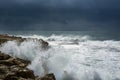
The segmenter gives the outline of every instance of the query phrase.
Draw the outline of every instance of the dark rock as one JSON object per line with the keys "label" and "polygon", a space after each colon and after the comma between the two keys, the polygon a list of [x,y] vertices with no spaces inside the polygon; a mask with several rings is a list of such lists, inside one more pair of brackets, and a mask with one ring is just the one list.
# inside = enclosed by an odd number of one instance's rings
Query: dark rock
{"label": "dark rock", "polygon": [[[20,66],[20,64],[28,65],[29,61],[23,60],[18,58],[14,58],[6,54],[0,52],[0,56],[3,56],[3,58],[1,58],[0,63],[0,80],[56,80],[54,74],[48,74],[43,77],[39,78],[40,77],[35,76],[33,71],[27,68],[25,67],[27,66]],[[9,57],[4,57],[7,56]]]}
{"label": "dark rock", "polygon": [[0,45],[3,43],[7,42],[9,40],[5,39],[0,39]]}
{"label": "dark rock", "polygon": [[6,54],[0,52],[0,64],[2,64],[10,66],[14,65],[18,65],[22,67],[26,67],[29,63],[30,65],[30,61],[27,60],[23,60],[18,58],[14,58]]}
{"label": "dark rock", "polygon": [[4,65],[0,64],[0,74],[6,74],[8,71],[8,67]]}
{"label": "dark rock", "polygon": [[18,80],[36,80],[34,79],[29,79],[31,78],[26,79],[21,77],[20,76]]}
{"label": "dark rock", "polygon": [[[11,56],[7,54],[3,53],[0,51],[0,80],[56,80],[54,74],[48,74],[41,78],[40,78],[37,76],[35,76],[33,71],[25,67],[29,66],[27,65],[31,63],[30,61],[17,58]],[[8,41],[12,41],[14,40],[18,42],[18,45],[22,43],[21,42],[28,40],[25,38],[20,37],[10,36],[6,34],[2,35],[0,35],[0,45]],[[38,41],[38,45],[39,43],[39,41],[43,49],[47,49],[49,44],[47,44],[49,43],[41,39],[28,39],[31,40]]]}
{"label": "dark rock", "polygon": [[43,49],[47,49],[49,44],[49,43],[41,39],[39,39],[39,41],[42,45],[42,47]]}
{"label": "dark rock", "polygon": [[0,60],[0,64],[3,64],[9,66],[15,65],[19,65],[20,61],[17,61],[17,60],[13,58],[10,58],[6,60]]}
{"label": "dark rock", "polygon": [[4,34],[6,35],[0,35],[0,45],[8,41],[16,41],[18,44],[19,45],[23,42],[29,40],[37,41],[41,43],[39,44],[42,44],[42,48],[45,49],[47,49],[49,44],[47,44],[49,43],[41,39],[33,38],[25,38],[13,36],[11,36]]}
{"label": "dark rock", "polygon": [[17,65],[12,65],[14,66],[10,66],[9,69],[10,71],[15,73],[21,69],[25,69],[23,68],[22,68]]}
{"label": "dark rock", "polygon": [[35,77],[33,71],[26,68],[26,67],[30,62],[31,61],[24,60],[17,58],[12,57],[6,54],[0,52],[0,79],[5,80],[20,80],[18,78],[20,77],[25,78],[29,78],[34,79]]}
{"label": "dark rock", "polygon": [[56,80],[54,74],[50,73],[52,74],[48,74],[41,78],[39,79],[42,80]]}
{"label": "dark rock", "polygon": [[14,75],[16,74],[9,74],[3,79],[6,80],[18,80],[17,76]]}
{"label": "dark rock", "polygon": [[0,52],[0,60],[6,60],[10,58],[10,56]]}
{"label": "dark rock", "polygon": [[18,41],[16,42],[20,43],[26,40],[25,38],[19,37],[11,36],[4,34],[6,35],[2,34],[4,35],[0,35],[0,45],[8,41]]}
{"label": "dark rock", "polygon": [[35,78],[33,71],[28,69],[21,69],[23,70],[19,70],[16,72],[16,76],[26,78],[36,79]]}

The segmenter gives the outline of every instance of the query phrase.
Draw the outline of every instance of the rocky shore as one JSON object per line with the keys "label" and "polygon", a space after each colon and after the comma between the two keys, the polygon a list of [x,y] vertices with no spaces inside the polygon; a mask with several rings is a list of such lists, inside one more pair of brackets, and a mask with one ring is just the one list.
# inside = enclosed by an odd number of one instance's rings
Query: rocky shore
{"label": "rocky shore", "polygon": [[24,41],[31,40],[35,41],[35,40],[40,42],[41,43],[43,48],[46,49],[44,48],[48,48],[49,45],[48,42],[45,41],[41,39],[31,38],[25,38],[13,36],[10,36],[6,34],[0,34],[0,45],[8,41],[15,41],[19,43],[19,44]]}
{"label": "rocky shore", "polygon": [[[31,63],[30,61],[21,59],[14,57],[11,56],[1,52],[0,50],[0,80],[56,80],[54,75],[53,73],[47,74],[43,77],[35,76],[33,71],[27,68],[27,65]],[[8,41],[13,41],[13,40],[18,42],[19,43],[24,42],[22,41],[29,40],[26,38],[19,37],[4,35],[0,35],[0,45]],[[41,39],[38,40],[42,43],[42,47],[45,49],[48,47],[48,43],[45,41]],[[30,40],[35,40],[37,39],[28,39]]]}

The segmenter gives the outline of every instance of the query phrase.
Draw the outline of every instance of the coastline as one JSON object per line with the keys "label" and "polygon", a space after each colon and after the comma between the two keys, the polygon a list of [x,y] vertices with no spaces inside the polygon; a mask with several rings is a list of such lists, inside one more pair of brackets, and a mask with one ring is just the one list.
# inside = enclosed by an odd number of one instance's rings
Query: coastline
{"label": "coastline", "polygon": [[[7,54],[3,53],[0,51],[0,80],[56,80],[54,75],[53,73],[47,74],[44,76],[43,77],[35,76],[33,71],[27,68],[28,64],[32,63],[31,62],[27,60],[20,59],[16,57],[13,57]],[[6,42],[9,41],[16,41],[20,44],[22,42],[26,40],[36,40],[38,39],[29,39],[20,37],[10,36],[6,34],[0,34],[0,45],[1,45]],[[49,45],[47,42],[41,39],[38,40],[41,44],[42,42],[42,48],[47,49]]]}

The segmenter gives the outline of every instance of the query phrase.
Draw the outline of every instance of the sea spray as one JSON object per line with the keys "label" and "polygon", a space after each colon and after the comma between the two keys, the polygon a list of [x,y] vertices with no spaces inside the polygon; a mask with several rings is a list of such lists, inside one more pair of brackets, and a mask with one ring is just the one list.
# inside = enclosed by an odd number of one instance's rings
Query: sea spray
{"label": "sea spray", "polygon": [[90,36],[86,35],[85,36],[79,35],[74,36],[76,35],[59,35],[53,34],[49,36],[35,35],[28,35],[30,36],[26,35],[27,36],[23,35],[17,35],[15,36],[26,38],[32,38],[43,39],[47,41],[65,41],[67,42],[72,41],[70,42],[75,41],[83,41],[90,40],[92,38]]}
{"label": "sea spray", "polygon": [[[0,48],[1,51],[11,55],[14,56],[16,56],[20,58],[30,60],[32,64],[28,65],[28,68],[32,69],[36,75],[42,76],[47,73],[54,73],[56,77],[57,80],[120,80],[120,72],[119,68],[120,64],[120,41],[116,41],[110,40],[102,41],[96,40],[98,41],[89,40],[83,41],[79,41],[79,44],[66,44],[68,42],[65,40],[66,41],[58,39],[56,41],[52,41],[52,43],[48,39],[48,42],[52,44],[49,45],[52,47],[47,50],[44,50],[42,49],[40,44],[36,41],[25,41],[20,44],[14,41],[9,41],[6,43],[2,44],[2,45]],[[65,44],[59,44],[61,42],[62,42],[64,41]],[[54,44],[56,45],[53,45]]]}

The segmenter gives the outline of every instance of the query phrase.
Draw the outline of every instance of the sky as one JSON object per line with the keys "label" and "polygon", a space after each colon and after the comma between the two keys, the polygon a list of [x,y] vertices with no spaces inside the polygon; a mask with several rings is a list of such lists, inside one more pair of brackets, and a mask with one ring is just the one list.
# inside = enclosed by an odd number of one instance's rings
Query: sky
{"label": "sky", "polygon": [[86,30],[120,30],[120,0],[0,0],[0,30],[42,30],[55,30],[59,31],[64,30],[70,31],[72,30],[77,31]]}

